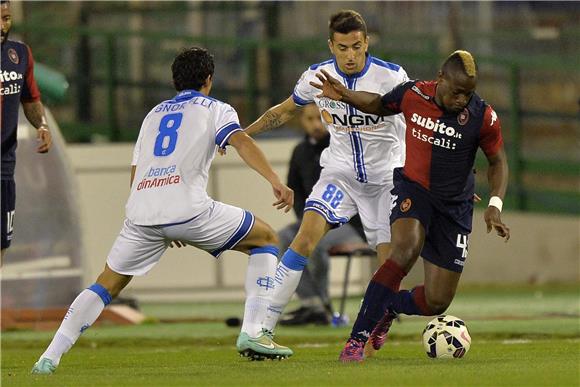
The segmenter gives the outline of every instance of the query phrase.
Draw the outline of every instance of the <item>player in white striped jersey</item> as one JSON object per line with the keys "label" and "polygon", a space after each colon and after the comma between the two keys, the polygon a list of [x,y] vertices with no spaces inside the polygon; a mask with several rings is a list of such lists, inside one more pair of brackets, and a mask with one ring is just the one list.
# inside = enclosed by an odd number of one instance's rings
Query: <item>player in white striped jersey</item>
{"label": "player in white striped jersey", "polygon": [[32,373],[49,374],[54,372],[62,355],[70,349],[82,332],[91,326],[108,303],[129,283],[133,276],[146,274],[159,260],[167,248],[174,243],[179,247],[185,244],[200,248],[217,257],[224,251],[231,249],[247,253],[249,258],[246,280],[246,301],[243,326],[237,344],[239,354],[256,358],[279,358],[291,356],[292,351],[273,342],[269,334],[262,331],[262,324],[272,291],[277,260],[276,234],[268,225],[249,212],[211,199],[206,192],[209,167],[218,147],[233,146],[248,166],[260,173],[272,185],[278,209],[291,210],[293,203],[293,191],[282,183],[252,139],[240,127],[236,111],[231,106],[209,97],[214,73],[213,57],[204,49],[195,47],[182,51],[175,59],[172,67],[174,86],[179,93],[175,98],[160,103],[144,119],[134,153],[131,177],[131,192],[126,208],[126,218],[124,225],[109,254],[105,268],[95,283],[79,294],[70,307],[52,342],[33,368]]}
{"label": "player in white striped jersey", "polygon": [[264,325],[265,329],[272,331],[295,290],[310,255],[322,237],[332,228],[345,224],[356,212],[360,215],[368,243],[377,249],[379,259],[384,260],[389,255],[390,235],[389,215],[391,202],[390,197],[393,169],[404,164],[404,119],[401,115],[383,118],[361,112],[342,102],[319,97],[320,91],[312,86],[310,82],[318,82],[315,74],[323,68],[351,89],[378,92],[387,92],[408,79],[405,71],[398,65],[382,61],[367,54],[368,40],[365,22],[360,14],[351,10],[343,10],[331,16],[329,26],[329,47],[333,55],[333,59],[311,66],[300,78],[291,97],[282,103],[271,108],[245,131],[251,135],[280,126],[294,115],[299,107],[312,103],[316,104],[331,136],[330,145],[322,154],[320,162],[323,169],[320,177],[305,205],[305,212],[298,234],[282,258],[277,269],[274,294]]}

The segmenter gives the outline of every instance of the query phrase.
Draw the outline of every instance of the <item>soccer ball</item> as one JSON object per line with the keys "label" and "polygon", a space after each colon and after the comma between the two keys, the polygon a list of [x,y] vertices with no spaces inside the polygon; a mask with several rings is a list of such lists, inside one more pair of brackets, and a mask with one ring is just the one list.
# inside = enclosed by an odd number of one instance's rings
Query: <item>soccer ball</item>
{"label": "soccer ball", "polygon": [[462,358],[470,348],[471,338],[464,321],[456,317],[449,315],[442,315],[435,318],[429,322],[423,332],[423,346],[428,356],[432,358]]}

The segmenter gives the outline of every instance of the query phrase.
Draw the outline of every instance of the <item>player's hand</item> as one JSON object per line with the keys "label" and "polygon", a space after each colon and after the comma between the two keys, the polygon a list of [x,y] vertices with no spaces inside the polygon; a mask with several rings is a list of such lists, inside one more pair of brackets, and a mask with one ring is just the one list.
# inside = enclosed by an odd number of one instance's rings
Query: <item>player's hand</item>
{"label": "player's hand", "polygon": [[37,152],[40,153],[47,153],[49,150],[51,146],[52,142],[52,138],[51,134],[49,130],[46,126],[43,126],[38,129],[37,130],[37,139],[40,143],[40,144],[37,148]]}
{"label": "player's hand", "polygon": [[484,214],[484,219],[486,223],[487,227],[487,233],[490,233],[494,228],[499,237],[505,238],[506,243],[510,238],[510,230],[501,220],[500,213],[499,209],[494,206],[488,206]]}
{"label": "player's hand", "polygon": [[226,148],[222,148],[218,146],[217,149],[218,147],[218,153],[221,157],[222,156],[226,155],[227,151]]}
{"label": "player's hand", "polygon": [[278,200],[272,204],[277,210],[284,209],[285,214],[292,209],[294,201],[294,193],[292,189],[278,181],[272,184],[273,192],[275,196]]}
{"label": "player's hand", "polygon": [[341,84],[338,80],[329,75],[324,69],[321,69],[322,74],[318,73],[317,72],[316,77],[320,80],[321,84],[310,81],[310,85],[322,91],[323,92],[316,96],[320,98],[325,97],[338,101],[342,100],[344,94],[347,90],[345,86]]}

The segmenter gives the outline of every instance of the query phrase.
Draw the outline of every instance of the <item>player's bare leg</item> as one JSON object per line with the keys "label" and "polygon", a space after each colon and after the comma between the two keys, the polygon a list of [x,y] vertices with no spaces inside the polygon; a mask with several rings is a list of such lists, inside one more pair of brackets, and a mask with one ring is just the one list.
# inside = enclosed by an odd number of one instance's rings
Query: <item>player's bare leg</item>
{"label": "player's bare leg", "polygon": [[105,269],[99,276],[96,282],[88,288],[82,291],[73,302],[69,308],[61,324],[49,346],[32,369],[32,373],[41,374],[52,374],[56,369],[63,354],[67,352],[77,340],[83,332],[91,326],[99,316],[106,305],[110,303],[130,281],[133,276],[123,275],[115,272],[105,264]]}
{"label": "player's bare leg", "polygon": [[243,323],[237,342],[237,349],[240,354],[253,360],[274,359],[281,359],[289,357],[293,354],[292,350],[274,342],[270,333],[263,331],[262,326],[271,298],[274,288],[274,279],[277,263],[278,250],[276,246],[278,242],[277,235],[271,227],[257,217],[249,234],[233,249],[249,255],[248,265],[245,282],[246,299]]}
{"label": "player's bare leg", "polygon": [[435,315],[444,313],[451,303],[455,295],[461,273],[452,271],[439,267],[428,261],[424,260],[424,273],[425,277],[424,284],[425,301],[429,309]]}
{"label": "player's bare leg", "polygon": [[290,300],[296,289],[300,280],[303,270],[307,263],[307,257],[309,257],[322,237],[329,231],[331,227],[323,216],[313,211],[305,211],[301,225],[297,234],[289,248],[284,254],[277,267],[275,279],[275,287],[271,303],[264,321],[264,328],[272,333],[284,309]]}

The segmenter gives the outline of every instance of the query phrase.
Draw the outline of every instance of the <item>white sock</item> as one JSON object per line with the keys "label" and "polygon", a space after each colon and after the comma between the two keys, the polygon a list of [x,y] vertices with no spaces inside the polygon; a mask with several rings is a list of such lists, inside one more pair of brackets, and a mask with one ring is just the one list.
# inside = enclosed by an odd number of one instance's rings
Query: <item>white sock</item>
{"label": "white sock", "polygon": [[270,305],[268,308],[264,322],[264,328],[268,330],[273,331],[284,309],[289,302],[297,287],[304,269],[307,263],[307,259],[299,254],[288,248],[278,265],[275,278],[275,286]]}
{"label": "white sock", "polygon": [[56,365],[58,365],[63,354],[67,352],[77,340],[83,332],[93,324],[101,313],[105,306],[105,301],[109,303],[111,298],[107,291],[100,285],[94,284],[88,289],[83,290],[75,299],[69,308],[61,324],[49,346],[40,358],[48,358]]}
{"label": "white sock", "polygon": [[252,249],[250,253],[245,282],[246,299],[243,322],[241,331],[246,333],[251,337],[257,337],[261,332],[266,313],[274,288],[274,278],[276,270],[277,260],[277,248],[270,246],[266,246],[260,248]]}

